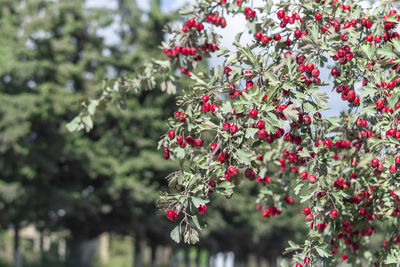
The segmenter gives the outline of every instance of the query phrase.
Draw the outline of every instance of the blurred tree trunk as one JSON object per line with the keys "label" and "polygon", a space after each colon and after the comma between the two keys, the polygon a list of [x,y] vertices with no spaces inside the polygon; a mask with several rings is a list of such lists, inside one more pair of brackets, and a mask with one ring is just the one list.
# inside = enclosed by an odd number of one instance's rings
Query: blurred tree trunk
{"label": "blurred tree trunk", "polygon": [[191,248],[187,247],[184,250],[184,255],[185,265],[186,267],[190,267],[190,249]]}
{"label": "blurred tree trunk", "polygon": [[134,240],[134,263],[133,267],[143,267],[143,250],[142,241],[142,237],[140,233],[136,233]]}
{"label": "blurred tree trunk", "polygon": [[171,257],[170,258],[168,266],[171,267],[177,267],[178,265],[178,260],[176,255],[177,251],[176,247],[172,247]]}
{"label": "blurred tree trunk", "polygon": [[22,257],[20,249],[20,224],[18,223],[14,223],[14,253],[13,257],[14,263],[14,267],[22,267]]}
{"label": "blurred tree trunk", "polygon": [[197,248],[196,258],[195,262],[196,260],[196,266],[199,267],[200,267],[201,261],[200,262],[201,256],[200,258],[201,254],[201,249],[199,248]]}
{"label": "blurred tree trunk", "polygon": [[88,240],[82,240],[72,240],[69,244],[69,248],[67,260],[67,267],[89,267],[93,266],[94,259],[98,249],[98,239]]}
{"label": "blurred tree trunk", "polygon": [[157,245],[153,243],[151,243],[151,267],[156,267],[157,261]]}
{"label": "blurred tree trunk", "polygon": [[40,231],[39,242],[40,258],[41,266],[45,266],[45,260],[44,243],[44,231],[42,228]]}

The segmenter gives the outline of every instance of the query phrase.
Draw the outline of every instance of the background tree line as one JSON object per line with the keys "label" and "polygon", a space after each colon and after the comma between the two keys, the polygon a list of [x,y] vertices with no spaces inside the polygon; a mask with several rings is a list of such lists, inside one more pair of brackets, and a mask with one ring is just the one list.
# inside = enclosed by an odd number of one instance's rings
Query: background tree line
{"label": "background tree line", "polygon": [[[156,90],[148,91],[128,100],[124,112],[110,107],[99,116],[91,133],[69,133],[64,125],[76,115],[78,108],[76,103],[79,98],[97,95],[103,77],[120,76],[134,72],[136,67],[151,57],[162,58],[161,43],[164,39],[163,28],[165,24],[179,20],[179,13],[164,14],[161,10],[161,0],[152,0],[149,12],[139,9],[135,0],[118,0],[116,10],[86,7],[84,0],[2,0],[0,4],[0,52],[0,99],[0,225],[3,230],[14,228],[14,266],[22,266],[19,232],[22,227],[32,224],[40,231],[67,231],[67,266],[91,266],[93,258],[85,256],[85,243],[105,232],[132,236],[134,241],[134,266],[142,266],[142,250],[145,245],[152,248],[153,254],[157,246],[168,246],[177,249],[171,241],[168,234],[172,226],[156,209],[155,204],[160,189],[167,186],[164,177],[177,167],[169,161],[164,161],[157,145],[160,134],[167,130],[164,122],[175,110],[175,97]],[[244,196],[249,193],[256,198],[259,186],[253,184],[244,187],[245,195],[236,194],[233,202],[225,202],[223,198],[216,200],[208,212],[215,213],[210,218],[208,231],[198,247],[207,250],[212,254],[222,251],[234,251],[236,262],[244,262],[250,252],[274,262],[289,238],[301,238],[302,232],[291,213],[267,220],[260,218],[260,212],[255,209],[253,199]],[[110,44],[98,32],[107,28],[113,23],[119,40]],[[45,266],[48,255],[43,254],[41,266]]]}

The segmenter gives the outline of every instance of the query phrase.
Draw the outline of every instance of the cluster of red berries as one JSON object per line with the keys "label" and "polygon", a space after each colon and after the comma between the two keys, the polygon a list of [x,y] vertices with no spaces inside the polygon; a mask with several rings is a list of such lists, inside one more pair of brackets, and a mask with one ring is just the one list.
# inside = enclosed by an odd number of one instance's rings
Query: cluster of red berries
{"label": "cluster of red berries", "polygon": [[297,39],[302,38],[308,35],[307,34],[306,32],[302,32],[300,29],[296,29],[294,32],[294,37]]}
{"label": "cluster of red berries", "polygon": [[281,18],[280,27],[282,28],[286,27],[287,24],[294,24],[296,20],[299,20],[300,24],[302,21],[302,19],[298,13],[294,12],[291,16],[287,15],[285,11],[282,9],[277,12],[277,16],[280,20]]}
{"label": "cluster of red berries", "polygon": [[173,210],[168,210],[167,213],[167,218],[171,220],[173,222],[175,222],[179,217],[179,213],[178,215],[177,211]]}
{"label": "cluster of red berries", "polygon": [[237,174],[237,168],[234,166],[229,166],[226,171],[225,174],[225,180],[230,180],[232,176],[236,176]]}
{"label": "cluster of red berries", "polygon": [[[397,14],[397,11],[395,10],[391,10],[390,9],[389,14],[383,16],[384,26],[385,30],[387,31],[391,30],[395,28],[397,23],[395,22],[388,22],[387,19],[392,15]],[[396,15],[397,20],[400,21],[400,15]]]}
{"label": "cluster of red berries", "polygon": [[201,112],[206,112],[210,111],[214,113],[219,107],[217,104],[211,104],[209,101],[209,96],[205,95],[203,95],[201,101],[199,102],[203,105],[200,111]]}
{"label": "cluster of red berries", "polygon": [[284,135],[284,141],[289,142],[293,144],[300,145],[302,143],[302,139],[301,136],[298,136],[293,134],[289,132]]}
{"label": "cluster of red berries", "polygon": [[[392,113],[394,112],[393,108],[388,105],[386,107],[385,102],[385,101],[381,99],[377,100],[375,104],[376,104],[376,109],[380,111],[378,112],[385,113]],[[396,104],[395,109],[396,110],[400,109],[400,102]]]}
{"label": "cluster of red berries", "polygon": [[278,208],[274,206],[270,208],[266,208],[261,214],[262,217],[266,218],[273,217],[273,216],[281,214],[280,208],[279,210]]}
{"label": "cluster of red berries", "polygon": [[358,127],[367,127],[368,123],[365,119],[359,118],[357,118],[355,122],[355,125]]}
{"label": "cluster of red berries", "polygon": [[186,76],[191,77],[192,73],[192,71],[183,67],[180,67],[180,70],[181,74],[188,75]]}
{"label": "cluster of red berries", "polygon": [[[215,154],[219,154],[218,159],[218,160],[221,164],[225,162],[228,157],[228,154],[224,152],[221,153],[221,149],[218,149],[219,150],[215,152]],[[213,153],[217,148],[218,146],[217,144],[212,144],[210,145],[210,149]]]}
{"label": "cluster of red berries", "polygon": [[332,57],[334,61],[338,61],[342,64],[345,64],[353,59],[353,54],[351,50],[350,46],[347,45],[342,48],[339,48],[337,52],[335,53],[333,57]]}
{"label": "cluster of red berries", "polygon": [[197,53],[197,49],[194,47],[189,47],[175,46],[174,49],[169,49],[167,48],[163,50],[164,54],[168,56],[166,57],[172,58],[179,57],[180,53],[181,54],[185,56],[195,56]]}
{"label": "cluster of red berries", "polygon": [[342,100],[347,101],[351,104],[357,105],[360,103],[360,99],[359,96],[357,96],[355,91],[346,84],[342,85],[340,85],[336,87],[336,91],[337,93],[341,93],[341,96]]}
{"label": "cluster of red berries", "polygon": [[317,180],[317,178],[315,174],[308,174],[308,172],[304,171],[300,173],[300,178],[304,180],[306,180],[306,179],[311,183],[315,183]]}
{"label": "cluster of red berries", "polygon": [[214,181],[210,180],[209,179],[206,183],[208,187],[208,194],[209,194],[213,193],[215,186],[216,188],[217,183]]}
{"label": "cluster of red berries", "polygon": [[400,140],[400,130],[398,130],[393,128],[389,128],[391,129],[387,130],[385,134],[386,134],[386,137],[391,136],[389,137],[397,138],[395,139]]}
{"label": "cluster of red berries", "polygon": [[339,7],[340,8],[341,8],[345,11],[350,11],[351,10],[351,6],[349,5],[340,4]]}
{"label": "cluster of red berries", "polygon": [[[287,167],[286,163],[286,159],[282,157],[281,156],[278,160],[280,164],[280,166],[279,167],[281,171],[285,171]],[[297,168],[293,166],[291,168],[290,166],[289,172],[291,172],[295,174],[298,172]]]}
{"label": "cluster of red berries", "polygon": [[[392,241],[392,245],[400,245],[400,237],[399,239],[398,235],[394,235]],[[383,247],[386,247],[386,244],[389,242],[386,240],[384,240],[382,244]]]}
{"label": "cluster of red berries", "polygon": [[[382,163],[380,162],[378,158],[373,158],[370,163],[372,167],[376,168],[374,170],[374,172],[375,176],[379,176],[382,171],[383,171],[384,167]],[[395,159],[395,163],[390,165],[389,167],[389,171],[391,174],[395,174],[398,170],[398,167],[400,167],[400,156],[397,156]]]}
{"label": "cluster of red berries", "polygon": [[206,18],[207,21],[216,26],[221,26],[219,27],[225,28],[226,26],[226,19],[222,17],[220,17],[218,12],[214,12],[213,14],[209,14]]}
{"label": "cluster of red berries", "polygon": [[254,36],[257,41],[261,41],[263,44],[267,44],[269,41],[270,40],[268,36],[266,35],[264,35],[260,32],[258,32],[254,35],[256,36]]}
{"label": "cluster of red berries", "polygon": [[238,133],[238,126],[236,124],[232,124],[232,126],[229,122],[225,122],[223,125],[223,129],[230,132],[231,134],[232,135],[236,133],[237,131]]}
{"label": "cluster of red berries", "polygon": [[341,178],[336,179],[333,183],[333,186],[338,189],[341,190],[342,190],[346,189],[350,187],[350,183],[344,180],[344,179],[340,177]]}
{"label": "cluster of red berries", "polygon": [[185,23],[184,24],[182,28],[182,32],[186,33],[187,32],[191,29],[193,28],[199,32],[200,32],[204,29],[204,25],[203,24],[198,22],[194,19],[192,19],[194,18],[190,19]]}
{"label": "cluster of red berries", "polygon": [[204,52],[207,51],[214,52],[219,50],[219,46],[218,44],[214,44],[208,43],[206,42],[205,44],[201,46],[201,50]]}
{"label": "cluster of red berries", "polygon": [[331,75],[335,78],[337,78],[341,76],[341,72],[336,68],[332,68],[331,73]]}
{"label": "cluster of red berries", "polygon": [[256,15],[256,11],[251,9],[247,7],[245,7],[244,12],[246,16],[246,20],[250,20],[254,19]]}
{"label": "cluster of red berries", "polygon": [[287,204],[293,204],[294,202],[294,197],[286,196],[284,196],[283,199]]}
{"label": "cluster of red berries", "polygon": [[[308,86],[313,83],[318,83],[321,81],[319,77],[320,73],[320,71],[317,67],[316,69],[313,63],[307,63],[306,65],[302,64],[299,65],[297,69],[299,72],[304,73],[306,74],[300,77],[300,79],[304,81],[304,83]],[[297,60],[297,62],[301,62],[301,60]]]}
{"label": "cluster of red berries", "polygon": [[306,217],[305,216],[306,221],[312,221],[314,217],[315,216],[311,213],[311,209],[310,207],[307,207],[303,208],[303,213]]}
{"label": "cluster of red berries", "polygon": [[187,115],[183,112],[177,111],[174,113],[175,120],[176,119],[180,122],[185,122],[186,120]]}
{"label": "cluster of red berries", "polygon": [[285,131],[281,128],[276,127],[276,129],[277,129],[275,133],[269,133],[264,129],[262,129],[257,132],[257,136],[262,140],[266,141],[271,144],[272,143],[277,139],[281,138],[283,136],[284,132]]}
{"label": "cluster of red berries", "polygon": [[[339,31],[341,27],[341,23],[336,19],[330,19],[328,23],[323,25],[322,25],[321,29],[321,33],[327,33],[330,28],[334,28],[335,33],[336,32],[340,32]],[[330,30],[329,32],[331,33]]]}
{"label": "cluster of red berries", "polygon": [[165,160],[168,160],[170,157],[170,153],[169,149],[164,147],[164,149],[163,156]]}

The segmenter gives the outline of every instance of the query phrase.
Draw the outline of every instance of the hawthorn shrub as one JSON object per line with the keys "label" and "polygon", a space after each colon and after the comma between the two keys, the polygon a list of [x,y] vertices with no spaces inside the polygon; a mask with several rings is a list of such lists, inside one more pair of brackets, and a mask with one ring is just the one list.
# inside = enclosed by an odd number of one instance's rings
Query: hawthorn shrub
{"label": "hawthorn shrub", "polygon": [[[399,125],[400,103],[399,99],[400,89],[399,63],[400,45],[399,34],[395,31],[400,17],[387,3],[372,10],[363,8],[354,1],[283,1],[275,5],[269,0],[258,6],[252,6],[250,1],[219,1],[199,0],[192,10],[183,12],[188,18],[165,45],[164,52],[171,62],[180,68],[180,72],[193,78],[193,85],[182,92],[177,103],[180,108],[170,120],[170,131],[163,136],[159,144],[165,159],[177,159],[181,168],[167,177],[174,192],[162,196],[158,203],[169,219],[177,224],[170,236],[177,242],[197,243],[203,215],[212,205],[209,198],[216,192],[230,198],[241,183],[256,182],[261,184],[257,208],[265,219],[285,212],[285,207],[298,198],[304,207],[299,213],[304,213],[304,222],[309,225],[309,238],[302,244],[290,243],[285,253],[292,253],[292,266],[314,265],[319,258],[330,264],[345,261],[355,264],[399,263],[400,174],[400,130]],[[238,34],[234,43],[235,52],[218,46],[219,36],[213,31],[217,27],[225,27],[229,22],[224,17],[226,13],[234,17],[245,16],[248,28],[254,37],[251,42],[247,42]],[[323,117],[320,112],[329,100],[327,93],[330,89],[348,103],[348,108],[338,117]],[[195,63],[215,52],[225,59],[223,65],[206,73],[195,73]],[[372,252],[368,241],[378,233],[382,235],[382,246]],[[330,70],[331,81],[321,80],[320,73]]]}
{"label": "hawthorn shrub", "polygon": [[[314,265],[319,258],[329,265],[344,261],[353,264],[395,264],[400,262],[399,244],[400,190],[400,131],[399,122],[400,114],[399,35],[396,30],[400,17],[387,0],[376,8],[363,8],[355,1],[281,1],[275,5],[271,0],[257,1],[257,5],[245,0],[198,0],[192,9],[180,12],[188,18],[179,29],[165,28],[172,38],[163,45],[167,61],[153,61],[138,70],[135,77],[106,83],[102,97],[82,104],[86,108],[68,127],[73,130],[92,127],[91,117],[99,104],[115,101],[120,103],[130,91],[150,89],[157,84],[174,93],[178,75],[174,69],[191,78],[192,86],[182,89],[177,102],[179,108],[169,121],[170,131],[162,136],[159,145],[166,160],[178,159],[181,169],[167,176],[172,193],[163,193],[157,205],[166,212],[167,218],[177,224],[170,236],[177,242],[196,243],[208,208],[212,208],[211,197],[215,192],[231,198],[241,183],[260,183],[260,190],[256,207],[264,219],[286,212],[285,208],[296,200],[303,205],[304,222],[309,226],[309,236],[302,245],[290,242],[286,252],[292,256],[291,267]],[[241,33],[237,33],[233,51],[219,46],[220,37],[214,30],[229,24],[226,14],[232,17],[245,17],[252,40],[247,40]],[[332,117],[322,116],[320,111],[327,109],[329,90],[340,95],[349,106],[340,116]],[[207,73],[195,72],[198,62],[208,58],[214,52],[225,62]],[[376,235],[382,246],[371,251],[370,240]],[[329,72],[331,78],[327,81],[320,78],[321,72]]]}

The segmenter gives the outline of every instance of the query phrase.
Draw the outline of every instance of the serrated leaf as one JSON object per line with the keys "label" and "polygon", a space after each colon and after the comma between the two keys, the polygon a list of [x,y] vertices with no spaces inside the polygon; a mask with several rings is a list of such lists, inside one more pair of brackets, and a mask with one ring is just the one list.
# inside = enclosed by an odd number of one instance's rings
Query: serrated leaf
{"label": "serrated leaf", "polygon": [[249,166],[251,165],[251,159],[252,153],[241,149],[239,149],[236,151],[236,155],[237,155],[240,162]]}
{"label": "serrated leaf", "polygon": [[193,204],[197,209],[200,205],[204,205],[210,201],[208,199],[204,199],[196,197],[193,197],[192,195],[191,199]]}
{"label": "serrated leaf", "polygon": [[293,122],[298,121],[299,112],[297,110],[293,109],[291,105],[289,106],[283,110],[283,114],[289,122]]}
{"label": "serrated leaf", "polygon": [[318,247],[315,247],[316,250],[319,255],[324,258],[327,258],[331,256],[328,250],[325,249],[317,246]]}
{"label": "serrated leaf", "polygon": [[377,50],[377,53],[382,56],[388,57],[389,58],[393,58],[397,57],[396,53],[393,50],[390,45],[386,45],[381,47]]}
{"label": "serrated leaf", "polygon": [[72,132],[80,130],[81,126],[80,123],[81,125],[81,118],[79,117],[75,117],[72,121],[67,124],[66,127],[68,130],[68,131]]}
{"label": "serrated leaf", "polygon": [[197,215],[193,215],[195,216],[192,216],[192,219],[194,223],[199,230],[201,230],[201,227],[197,217]]}
{"label": "serrated leaf", "polygon": [[246,139],[250,138],[253,138],[254,136],[259,130],[258,128],[247,128],[246,131],[245,137]]}
{"label": "serrated leaf", "polygon": [[171,239],[175,241],[176,243],[180,243],[181,239],[181,229],[180,225],[178,225],[171,231],[170,235]]}

